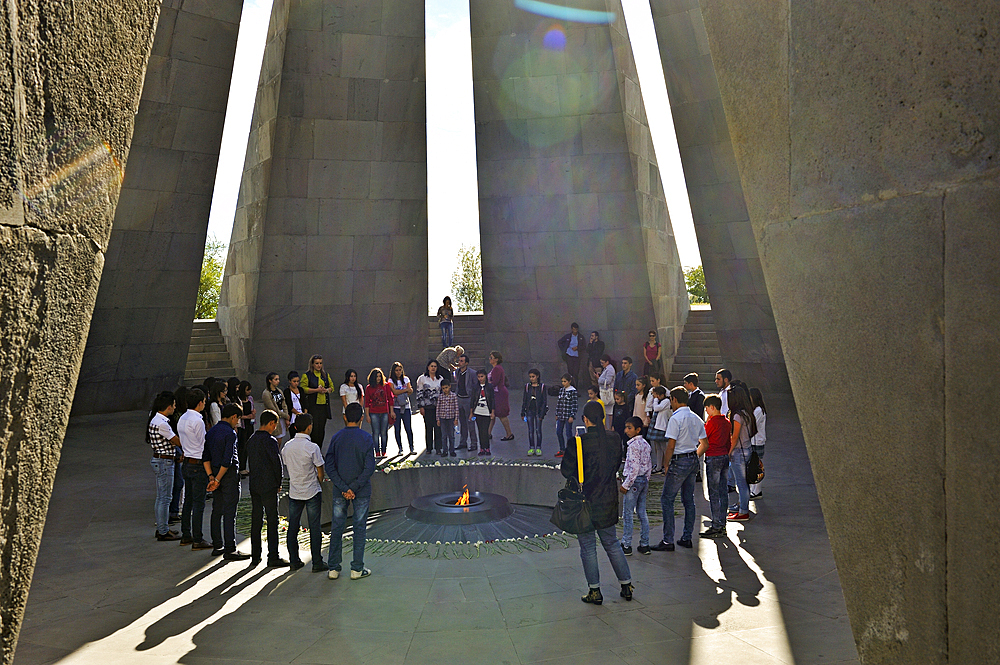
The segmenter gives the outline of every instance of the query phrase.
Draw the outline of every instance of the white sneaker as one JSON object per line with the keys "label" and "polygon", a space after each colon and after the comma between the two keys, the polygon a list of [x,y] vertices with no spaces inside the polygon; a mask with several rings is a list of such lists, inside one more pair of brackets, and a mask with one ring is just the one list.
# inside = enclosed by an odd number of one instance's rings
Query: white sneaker
{"label": "white sneaker", "polygon": [[370,576],[372,574],[370,569],[365,568],[361,571],[357,571],[351,570],[351,579],[355,580]]}
{"label": "white sneaker", "polygon": [[331,569],[328,573],[328,579],[334,580],[339,578],[340,574],[340,571],[335,570]]}

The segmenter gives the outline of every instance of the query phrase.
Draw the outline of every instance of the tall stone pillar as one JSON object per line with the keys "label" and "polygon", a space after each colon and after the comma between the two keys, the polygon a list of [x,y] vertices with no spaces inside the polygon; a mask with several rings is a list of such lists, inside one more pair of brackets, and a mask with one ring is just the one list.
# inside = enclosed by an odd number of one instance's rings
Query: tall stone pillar
{"label": "tall stone pillar", "polygon": [[422,365],[427,352],[426,128],[424,50],[424,6],[422,0],[287,0],[274,5],[218,316],[238,370],[255,378],[271,371],[304,370],[310,354],[324,354],[328,371],[341,371],[348,365],[363,373],[376,364],[386,370],[393,361]]}
{"label": "tall stone pillar", "polygon": [[155,0],[94,0],[85,3],[43,2],[5,2],[0,23],[0,664],[12,662],[97,292],[121,184],[121,166],[125,164],[160,2]]}
{"label": "tall stone pillar", "polygon": [[214,0],[210,2],[164,2],[144,83],[129,163],[114,224],[73,409],[73,413],[97,413],[147,408],[157,391],[176,388],[184,374],[227,105],[243,0]]}
{"label": "tall stone pillar", "polygon": [[738,378],[762,389],[764,394],[789,394],[791,390],[753,231],[749,218],[734,154],[730,132],[697,0],[649,0],[680,154],[723,363]]}
{"label": "tall stone pillar", "polygon": [[998,441],[990,411],[1000,398],[997,323],[1000,319],[1000,277],[995,267],[1000,253],[1000,112],[997,108],[1000,7],[994,3],[948,3],[946,12],[933,3],[770,2],[754,3],[702,0],[701,6],[760,255],[860,658],[863,663],[1000,663],[1000,616],[995,610],[1000,577],[994,562],[1000,559]]}
{"label": "tall stone pillar", "polygon": [[485,317],[488,343],[511,360],[507,373],[515,385],[529,366],[540,367],[550,385],[564,372],[556,342],[578,320],[585,334],[598,329],[616,361],[626,354],[638,359],[648,329],[657,328],[670,356],[680,337],[688,302],[621,8],[618,0],[578,2],[568,16],[546,16],[518,9],[512,1],[472,0],[471,10]]}

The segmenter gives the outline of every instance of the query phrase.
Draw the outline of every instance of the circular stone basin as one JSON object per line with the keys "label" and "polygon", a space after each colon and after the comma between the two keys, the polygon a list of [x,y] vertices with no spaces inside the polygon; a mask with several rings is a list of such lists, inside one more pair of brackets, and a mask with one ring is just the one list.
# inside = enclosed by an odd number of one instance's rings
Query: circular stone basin
{"label": "circular stone basin", "polygon": [[465,506],[455,505],[462,493],[449,492],[422,496],[413,500],[405,513],[407,518],[427,524],[450,525],[476,524],[505,519],[513,513],[513,509],[506,497],[496,494],[480,492],[470,492],[469,505]]}

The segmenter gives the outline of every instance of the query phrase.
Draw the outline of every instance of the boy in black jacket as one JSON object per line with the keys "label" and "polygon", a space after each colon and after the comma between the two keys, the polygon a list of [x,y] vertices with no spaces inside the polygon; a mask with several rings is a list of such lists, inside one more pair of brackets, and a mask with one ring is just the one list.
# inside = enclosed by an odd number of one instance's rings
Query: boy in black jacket
{"label": "boy in black jacket", "polygon": [[527,423],[529,443],[528,456],[536,455],[541,457],[542,422],[548,410],[546,387],[540,381],[540,370],[532,369],[528,373],[529,381],[525,386],[522,402],[521,417]]}

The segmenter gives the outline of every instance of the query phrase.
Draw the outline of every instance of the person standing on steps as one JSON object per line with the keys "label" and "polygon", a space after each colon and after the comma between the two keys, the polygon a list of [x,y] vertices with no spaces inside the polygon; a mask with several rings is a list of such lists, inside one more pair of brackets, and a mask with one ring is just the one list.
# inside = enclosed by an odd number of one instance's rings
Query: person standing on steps
{"label": "person standing on steps", "polygon": [[676,544],[686,548],[693,548],[692,538],[696,514],[694,498],[695,477],[699,467],[698,451],[706,449],[708,445],[705,423],[687,407],[688,393],[683,387],[676,387],[670,390],[670,406],[673,411],[666,429],[666,447],[661,464],[665,470],[665,478],[661,499],[661,506],[664,518],[662,541],[651,548],[655,551],[674,551],[674,524],[673,509],[676,496],[679,490],[684,508],[684,526],[681,539]]}
{"label": "person standing on steps", "polygon": [[437,315],[441,332],[441,340],[442,348],[452,347],[454,343],[454,324],[453,319],[454,313],[451,298],[447,296],[443,298],[443,304],[438,308]]}
{"label": "person standing on steps", "polygon": [[476,372],[469,367],[469,356],[463,353],[458,359],[458,367],[455,371],[453,385],[459,401],[460,440],[456,450],[463,450],[468,449],[475,452],[478,448],[477,428],[471,424],[472,407],[470,407],[470,400],[479,385]]}
{"label": "person standing on steps", "polygon": [[[586,603],[603,604],[597,555],[597,539],[599,538],[621,586],[620,596],[631,602],[634,589],[628,564],[616,530],[619,514],[619,486],[616,475],[621,461],[621,446],[605,429],[602,422],[604,416],[603,409],[594,401],[584,407],[583,416],[586,432],[581,436],[583,464],[583,491],[590,506],[590,513],[594,530],[578,535],[581,559],[589,591],[581,600]],[[568,445],[560,467],[562,475],[567,478],[578,478],[578,453],[574,440]]]}
{"label": "person standing on steps", "polygon": [[570,332],[563,336],[557,343],[567,367],[567,371],[573,378],[573,383],[578,382],[580,374],[580,367],[581,351],[583,347],[583,339],[579,332],[579,324],[573,321]]}
{"label": "person standing on steps", "polygon": [[457,346],[444,348],[438,355],[436,359],[439,367],[442,373],[446,374],[450,377],[457,368],[459,357],[465,353],[463,346],[455,345]]}
{"label": "person standing on steps", "polygon": [[313,426],[311,438],[321,449],[325,441],[325,424],[331,418],[330,395],[334,388],[334,384],[327,372],[323,368],[323,356],[315,355],[310,358],[310,369],[304,374],[304,382],[300,384],[300,388],[305,394],[305,411],[310,414]]}
{"label": "person standing on steps", "polygon": [[262,541],[261,532],[265,518],[267,523],[267,539],[269,552],[266,566],[274,568],[286,567],[290,564],[280,558],[278,550],[279,539],[278,524],[278,496],[281,490],[282,471],[279,453],[278,441],[274,436],[279,424],[279,415],[271,410],[264,410],[259,419],[260,427],[251,436],[246,443],[248,462],[253,472],[250,477],[249,486],[252,504],[250,533],[251,539],[251,567],[258,565],[262,559]]}
{"label": "person standing on steps", "polygon": [[648,338],[643,347],[643,356],[645,360],[643,371],[644,375],[650,376],[655,373],[659,375],[661,364],[662,348],[661,344],[657,341],[657,334],[655,330],[648,331]]}
{"label": "person standing on steps", "polygon": [[509,420],[510,409],[509,400],[508,382],[502,365],[503,361],[502,354],[498,351],[491,351],[489,361],[492,368],[488,374],[488,379],[494,390],[494,416],[490,424],[491,433],[496,419],[500,420],[505,430],[506,435],[500,441],[508,441],[513,440],[514,436],[510,427]]}

